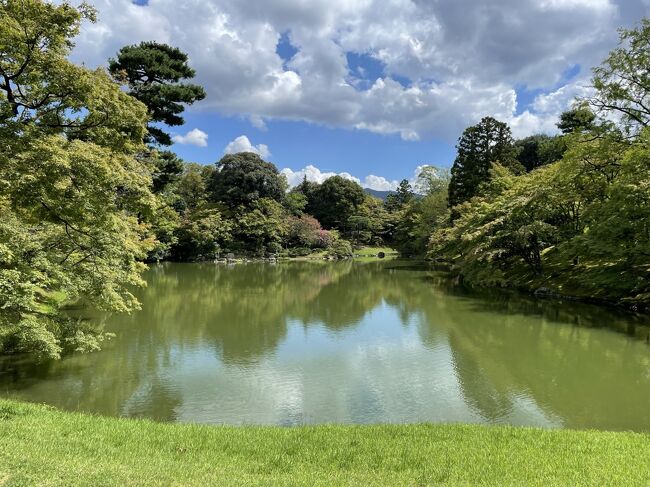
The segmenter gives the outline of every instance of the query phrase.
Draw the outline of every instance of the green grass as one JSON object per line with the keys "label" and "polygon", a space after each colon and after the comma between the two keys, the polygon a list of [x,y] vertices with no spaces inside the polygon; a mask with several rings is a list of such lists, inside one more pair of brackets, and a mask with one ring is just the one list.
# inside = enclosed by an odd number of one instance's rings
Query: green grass
{"label": "green grass", "polygon": [[84,486],[209,485],[357,485],[361,486],[384,485],[650,485],[650,434],[533,429],[510,427],[489,427],[474,425],[397,425],[351,426],[331,425],[289,428],[271,427],[225,427],[167,424],[61,412],[47,407],[10,401],[0,401],[0,485]]}
{"label": "green grass", "polygon": [[398,253],[394,249],[387,247],[363,247],[359,249],[354,249],[354,255],[362,257],[375,256],[380,252],[386,253],[384,254],[389,255],[395,255]]}

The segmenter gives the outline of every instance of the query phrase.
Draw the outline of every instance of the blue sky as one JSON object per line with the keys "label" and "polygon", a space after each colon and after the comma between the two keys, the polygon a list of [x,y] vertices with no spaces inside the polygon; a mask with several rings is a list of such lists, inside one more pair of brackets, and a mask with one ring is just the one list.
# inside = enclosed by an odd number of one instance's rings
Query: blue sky
{"label": "blue sky", "polygon": [[199,147],[187,144],[175,144],[172,149],[186,160],[203,163],[213,163],[220,159],[228,143],[244,133],[254,146],[261,143],[268,146],[271,154],[267,159],[281,168],[300,169],[310,164],[319,168],[324,172],[349,172],[358,177],[373,173],[391,179],[411,178],[416,167],[424,164],[450,166],[455,156],[454,142],[431,139],[414,142],[402,140],[398,135],[382,135],[360,130],[330,128],[306,122],[278,121],[268,121],[266,130],[257,129],[246,119],[239,117],[226,117],[216,114],[193,111],[186,114],[186,126],[173,128],[173,132],[181,133],[186,132],[188,128],[199,127],[208,134],[209,146]]}
{"label": "blue sky", "polygon": [[186,51],[208,98],[186,110],[186,125],[170,129],[177,137],[173,149],[189,162],[214,163],[228,150],[254,150],[284,170],[290,182],[306,176],[318,181],[332,173],[345,173],[376,189],[388,189],[404,178],[412,179],[417,168],[426,164],[450,167],[455,156],[455,143],[464,128],[489,115],[509,123],[515,137],[554,132],[558,115],[578,96],[588,96],[590,72],[617,43],[616,28],[633,26],[649,9],[647,0],[465,0],[445,1],[382,0],[272,0],[258,1],[226,0],[93,0],[100,21],[82,26],[72,60],[100,67],[124,45],[150,40],[168,43]]}

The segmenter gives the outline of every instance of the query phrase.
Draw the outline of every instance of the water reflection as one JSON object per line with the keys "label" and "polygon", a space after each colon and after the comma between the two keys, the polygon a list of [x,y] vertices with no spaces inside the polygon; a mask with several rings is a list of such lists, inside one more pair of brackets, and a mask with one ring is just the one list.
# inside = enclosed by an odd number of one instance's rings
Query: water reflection
{"label": "water reflection", "polygon": [[584,304],[543,301],[508,293],[472,293],[455,286],[443,275],[402,261],[366,263],[325,263],[249,264],[230,268],[208,264],[166,264],[152,267],[147,276],[149,286],[139,293],[145,309],[131,316],[96,316],[119,335],[103,352],[42,364],[0,361],[0,391],[20,398],[105,414],[156,418],[160,420],[217,423],[294,424],[328,422],[378,422],[455,421],[522,424],[556,427],[650,430],[650,416],[646,411],[650,398],[650,347],[643,341],[648,331],[647,320]]}

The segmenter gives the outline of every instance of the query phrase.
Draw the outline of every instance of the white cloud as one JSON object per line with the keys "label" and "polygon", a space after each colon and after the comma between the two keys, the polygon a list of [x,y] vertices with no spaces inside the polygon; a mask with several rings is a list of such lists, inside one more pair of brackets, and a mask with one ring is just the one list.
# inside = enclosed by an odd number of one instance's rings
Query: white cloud
{"label": "white cloud", "polygon": [[362,185],[363,187],[373,189],[373,190],[384,191],[394,190],[398,187],[399,182],[395,180],[389,180],[383,177],[373,175],[369,175],[365,177]]}
{"label": "white cloud", "polygon": [[194,145],[200,147],[207,147],[208,143],[208,134],[197,128],[191,130],[184,135],[175,135],[172,137],[172,141],[179,144],[183,144]]}
{"label": "white cloud", "polygon": [[241,135],[229,143],[224,150],[224,154],[232,154],[242,152],[250,152],[258,154],[261,158],[267,158],[271,156],[271,153],[267,145],[263,144],[253,145],[246,135]]}
{"label": "white cloud", "polygon": [[[197,81],[206,87],[208,98],[196,107],[248,118],[257,129],[270,119],[299,120],[337,127],[362,129],[384,134],[398,134],[407,141],[435,137],[455,140],[463,128],[488,114],[511,123],[519,134],[552,128],[557,111],[535,103],[519,116],[515,88],[541,89],[547,92],[571,91],[575,85],[586,81],[590,71],[616,43],[616,27],[631,25],[649,11],[645,0],[502,0],[496,3],[479,0],[457,0],[453,2],[430,2],[406,0],[266,0],[260,3],[237,0],[183,0],[181,8],[177,0],[151,0],[147,6],[137,6],[130,0],[95,0],[100,22],[83,26],[73,58],[94,65],[104,64],[123,45],[150,39],[170,43],[189,53],[191,65],[197,70]],[[358,83],[363,71],[349,67],[346,53],[362,53],[385,66],[385,73],[366,83]],[[276,47],[282,33],[287,33],[296,53],[288,63],[277,54]],[[578,79],[568,84],[563,74],[576,64],[582,68]],[[408,87],[394,80],[409,79]],[[560,97],[563,104],[571,100]]]}
{"label": "white cloud", "polygon": [[302,169],[295,171],[289,168],[285,168],[280,171],[287,179],[290,187],[293,187],[301,183],[306,177],[308,181],[320,183],[331,177],[338,175],[361,184],[361,180],[346,172],[341,173],[331,172],[323,172],[318,168],[312,165],[308,165]]}
{"label": "white cloud", "polygon": [[263,118],[257,115],[252,115],[248,118],[252,126],[260,130],[264,131],[268,130],[267,129],[266,123]]}
{"label": "white cloud", "polygon": [[354,176],[347,172],[338,173],[334,172],[323,172],[318,168],[312,165],[308,165],[302,169],[295,171],[289,168],[282,169],[281,172],[286,178],[291,188],[299,184],[306,178],[312,182],[321,183],[329,178],[337,175],[355,182],[359,184],[363,187],[381,191],[393,190],[397,188],[399,182],[394,180],[389,180],[381,176],[371,175],[366,176],[363,180]]}

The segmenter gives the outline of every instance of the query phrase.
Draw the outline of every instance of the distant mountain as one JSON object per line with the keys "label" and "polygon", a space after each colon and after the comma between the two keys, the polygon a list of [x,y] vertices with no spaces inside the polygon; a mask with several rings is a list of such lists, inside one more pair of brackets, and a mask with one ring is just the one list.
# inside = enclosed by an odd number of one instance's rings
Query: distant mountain
{"label": "distant mountain", "polygon": [[377,198],[383,201],[386,201],[387,197],[391,194],[395,192],[393,191],[380,191],[368,188],[364,188],[364,191],[368,194]]}

